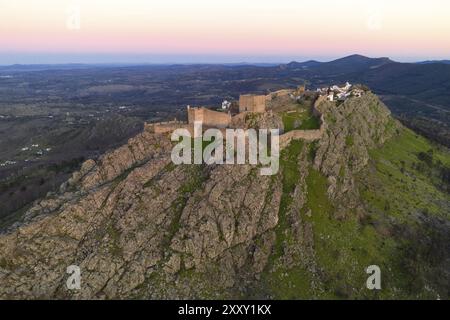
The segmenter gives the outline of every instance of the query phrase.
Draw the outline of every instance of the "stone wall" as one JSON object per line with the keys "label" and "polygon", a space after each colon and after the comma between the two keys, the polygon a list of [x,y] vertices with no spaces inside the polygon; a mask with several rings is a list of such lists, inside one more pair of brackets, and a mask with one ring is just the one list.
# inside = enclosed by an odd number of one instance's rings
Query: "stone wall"
{"label": "stone wall", "polygon": [[239,102],[239,112],[265,112],[266,106],[266,96],[264,95],[240,95]]}
{"label": "stone wall", "polygon": [[287,147],[292,140],[302,139],[307,141],[311,141],[318,140],[322,137],[323,133],[322,127],[321,129],[315,130],[293,130],[281,135],[280,136],[279,141],[280,145],[280,149]]}
{"label": "stone wall", "polygon": [[317,115],[317,113],[321,114],[320,113],[318,110],[318,106],[322,103],[327,101],[327,96],[325,95],[320,95],[316,100],[314,104],[313,112],[316,112],[313,114]]}
{"label": "stone wall", "polygon": [[323,114],[319,111],[318,107],[322,102],[326,101],[326,96],[322,97],[319,97],[315,103],[313,107],[313,114],[320,117],[321,122],[320,129],[314,130],[293,130],[286,133],[280,135],[280,150],[287,147],[292,140],[302,139],[308,141],[312,141],[321,139],[324,133],[326,126],[325,120]]}
{"label": "stone wall", "polygon": [[192,135],[193,133],[193,125],[191,125],[185,122],[179,121],[166,121],[168,122],[149,123],[145,123],[144,126],[144,130],[152,133],[161,134],[171,133],[175,130],[179,128],[187,129]]}
{"label": "stone wall", "polygon": [[[149,124],[145,123],[144,128],[150,132],[162,134],[171,133],[176,129],[180,128],[187,129],[193,137],[194,132],[193,127],[194,121],[202,121],[203,125],[203,132],[209,128],[216,128],[223,129],[232,126],[237,127],[245,124],[245,117],[248,112],[265,112],[263,111],[243,111],[232,118],[230,113],[226,113],[215,111],[205,108],[192,108],[188,107],[188,123],[180,121],[169,121]],[[313,105],[313,115],[320,117],[321,123],[320,129],[314,130],[293,130],[280,135],[280,149],[287,147],[292,140],[301,139],[308,141],[320,140],[323,135],[326,125],[323,115],[318,108],[320,104],[327,101],[326,96],[320,96]],[[239,107],[244,106],[249,106],[255,110],[262,110],[261,104],[264,100],[264,110],[265,108],[266,96],[241,95]],[[224,130],[221,130],[224,135]]]}
{"label": "stone wall", "polygon": [[298,86],[294,93],[296,96],[300,96],[304,94],[306,91],[306,89],[304,85],[300,85],[302,86]]}
{"label": "stone wall", "polygon": [[188,107],[187,111],[188,113],[188,124],[192,124],[196,121],[201,121],[204,126],[210,127],[221,128],[225,128],[229,126],[231,122],[231,114],[229,113],[221,112],[212,110],[202,107],[198,108],[194,108]]}
{"label": "stone wall", "polygon": [[283,89],[270,93],[271,98],[280,97],[288,96],[294,92],[294,90],[290,89]]}

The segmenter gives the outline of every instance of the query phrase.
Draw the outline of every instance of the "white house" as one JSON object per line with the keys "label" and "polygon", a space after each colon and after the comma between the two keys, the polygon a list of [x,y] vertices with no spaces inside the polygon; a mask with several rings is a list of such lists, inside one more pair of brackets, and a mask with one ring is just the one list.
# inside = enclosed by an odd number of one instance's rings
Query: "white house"
{"label": "white house", "polygon": [[225,99],[222,103],[222,109],[223,109],[225,110],[230,108],[231,104],[232,103],[226,100]]}
{"label": "white house", "polygon": [[346,82],[346,84],[344,88],[342,88],[346,91],[349,91],[351,89],[352,85],[348,82]]}

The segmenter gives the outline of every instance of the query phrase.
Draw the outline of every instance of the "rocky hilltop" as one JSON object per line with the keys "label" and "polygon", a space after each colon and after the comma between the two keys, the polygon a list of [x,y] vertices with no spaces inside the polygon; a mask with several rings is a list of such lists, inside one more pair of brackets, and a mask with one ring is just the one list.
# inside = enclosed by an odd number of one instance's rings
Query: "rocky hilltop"
{"label": "rocky hilltop", "polygon": [[[399,125],[375,95],[367,94],[360,98],[350,98],[340,105],[325,101],[318,106],[325,120],[323,137],[317,141],[294,140],[282,152],[279,174],[272,176],[260,176],[257,168],[249,165],[233,166],[173,165],[170,158],[172,144],[167,136],[145,131],[128,141],[126,145],[104,155],[96,161],[90,159],[62,185],[58,194],[50,194],[27,211],[22,220],[9,227],[0,236],[0,298],[16,298],[110,299],[117,298],[319,298],[444,297],[449,285],[436,275],[448,276],[448,195],[415,171],[409,172],[408,162],[404,179],[413,179],[432,196],[423,196],[423,206],[432,208],[426,214],[407,206],[401,208],[389,194],[378,194],[387,183],[379,173],[377,164],[399,166],[398,160],[376,158],[387,145],[406,138],[421,139]],[[375,292],[365,289],[365,267],[375,263],[386,271],[382,291]],[[66,289],[66,267],[77,264],[81,270],[81,290]],[[419,249],[427,247],[431,242],[437,253],[429,262]],[[428,226],[422,239],[416,239],[417,221]],[[424,268],[413,272],[415,279],[411,279],[411,260]],[[379,207],[389,201],[390,208]]]}

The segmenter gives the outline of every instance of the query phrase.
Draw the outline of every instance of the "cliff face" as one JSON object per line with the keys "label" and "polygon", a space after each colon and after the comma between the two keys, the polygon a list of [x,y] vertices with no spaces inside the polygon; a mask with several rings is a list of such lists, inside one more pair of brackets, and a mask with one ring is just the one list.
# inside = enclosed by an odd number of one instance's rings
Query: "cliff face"
{"label": "cliff face", "polygon": [[[322,248],[324,241],[332,241],[320,227],[332,223],[332,229],[343,221],[358,221],[367,214],[356,183],[356,176],[367,167],[370,160],[369,150],[380,146],[403,129],[391,118],[387,109],[374,95],[368,94],[364,98],[350,99],[340,106],[324,103],[319,106],[326,120],[323,137],[318,142],[294,141],[282,152],[280,173],[275,176],[260,176],[258,168],[247,165],[237,166],[172,165],[170,157],[172,145],[166,136],[144,132],[129,141],[127,145],[105,155],[97,161],[89,160],[61,188],[60,192],[38,202],[26,213],[23,221],[17,223],[0,236],[0,298],[159,298],[330,297],[340,290],[340,284],[331,283],[329,278],[334,276],[333,270],[328,270],[323,259],[333,259]],[[68,291],[66,287],[66,267],[77,264],[81,270],[81,290]],[[344,288],[347,297],[362,296],[360,289]],[[283,292],[295,292],[287,296]]]}
{"label": "cliff face", "polygon": [[324,115],[324,133],[317,149],[314,165],[328,180],[328,194],[331,200],[338,204],[343,203],[343,210],[337,210],[336,214],[342,213],[348,208],[354,208],[359,203],[359,196],[355,187],[353,177],[367,166],[370,159],[369,150],[382,146],[386,140],[390,139],[400,127],[390,115],[390,112],[374,94],[366,94],[363,99],[349,99],[343,105],[336,107],[334,103],[327,101],[317,106]]}

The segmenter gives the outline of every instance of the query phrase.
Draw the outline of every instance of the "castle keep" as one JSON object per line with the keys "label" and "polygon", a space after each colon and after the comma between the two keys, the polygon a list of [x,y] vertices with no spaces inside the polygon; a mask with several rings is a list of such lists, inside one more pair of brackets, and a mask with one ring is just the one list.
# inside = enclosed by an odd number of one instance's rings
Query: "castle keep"
{"label": "castle keep", "polygon": [[231,122],[231,113],[227,112],[228,113],[211,110],[203,107],[193,108],[189,106],[187,107],[188,119],[188,124],[194,124],[194,122],[198,121],[202,122],[204,126],[209,127],[221,128],[225,128],[229,126]]}
{"label": "castle keep", "polygon": [[266,96],[264,95],[256,95],[248,94],[246,95],[240,95],[239,102],[239,112],[257,112],[261,113],[265,112],[266,106]]}

